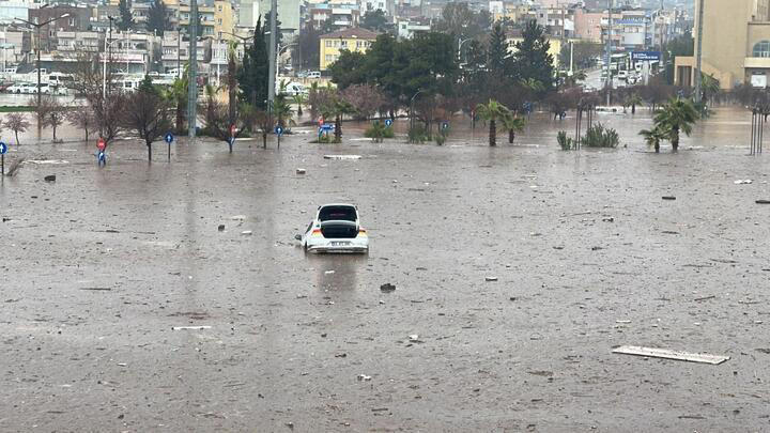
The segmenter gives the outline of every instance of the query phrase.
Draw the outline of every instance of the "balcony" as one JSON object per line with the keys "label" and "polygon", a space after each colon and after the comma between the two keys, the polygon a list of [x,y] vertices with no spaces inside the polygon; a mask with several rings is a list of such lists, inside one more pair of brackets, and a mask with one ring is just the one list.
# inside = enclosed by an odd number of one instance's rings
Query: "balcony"
{"label": "balcony", "polygon": [[744,61],[744,68],[766,69],[770,69],[770,58],[758,57],[746,57]]}

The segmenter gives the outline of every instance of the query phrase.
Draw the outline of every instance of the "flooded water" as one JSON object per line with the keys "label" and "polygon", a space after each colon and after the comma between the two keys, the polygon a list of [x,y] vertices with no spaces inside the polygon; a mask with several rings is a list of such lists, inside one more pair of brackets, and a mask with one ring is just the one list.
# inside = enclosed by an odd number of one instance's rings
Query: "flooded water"
{"label": "flooded water", "polygon": [[[158,431],[703,431],[768,430],[768,377],[770,208],[754,201],[769,198],[768,156],[748,157],[749,113],[721,108],[683,141],[680,154],[651,154],[636,133],[650,126],[650,114],[598,114],[596,119],[620,131],[622,146],[618,150],[560,152],[554,139],[558,130],[574,131],[574,120],[553,121],[543,114],[534,117],[512,147],[501,133],[496,148],[486,146],[487,130],[454,118],[448,145],[409,145],[399,139],[377,144],[360,139],[365,124],[346,123],[344,144],[313,145],[314,130],[301,128],[265,150],[255,141],[239,140],[232,155],[224,143],[204,140],[174,144],[169,164],[165,145],[156,144],[151,165],[142,143],[123,140],[110,148],[107,168],[96,168],[93,144],[77,143],[78,131],[62,128],[63,144],[33,144],[13,145],[6,164],[21,156],[32,160],[0,184],[2,303],[0,327],[3,336],[0,431]],[[305,228],[320,203],[355,202],[372,240],[368,256],[307,256],[292,237]],[[611,348],[627,344],[730,356],[730,361],[718,366],[614,355]],[[328,160],[325,154],[358,154],[360,160]],[[396,284],[396,292],[381,292],[384,283]]]}

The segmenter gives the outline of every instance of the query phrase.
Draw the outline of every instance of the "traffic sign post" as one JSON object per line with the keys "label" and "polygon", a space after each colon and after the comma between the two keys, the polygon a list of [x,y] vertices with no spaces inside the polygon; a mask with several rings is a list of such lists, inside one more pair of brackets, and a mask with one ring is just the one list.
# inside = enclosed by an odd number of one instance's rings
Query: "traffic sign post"
{"label": "traffic sign post", "polygon": [[449,122],[445,121],[444,123],[443,121],[441,128],[442,126],[442,130],[446,131],[449,127]]}
{"label": "traffic sign post", "polygon": [[174,135],[170,132],[169,132],[165,135],[164,140],[167,142],[168,146],[168,161],[170,162],[171,149],[171,145],[174,140]]}
{"label": "traffic sign post", "polygon": [[282,128],[279,124],[275,129],[275,132],[277,136],[277,148],[280,148],[280,140],[282,135],[284,131],[283,126]]}
{"label": "traffic sign post", "polygon": [[386,119],[385,121],[385,125],[388,127],[392,126],[393,122],[392,119]]}
{"label": "traffic sign post", "polygon": [[8,148],[6,144],[4,142],[0,142],[0,177],[4,177],[4,156],[7,152]]}

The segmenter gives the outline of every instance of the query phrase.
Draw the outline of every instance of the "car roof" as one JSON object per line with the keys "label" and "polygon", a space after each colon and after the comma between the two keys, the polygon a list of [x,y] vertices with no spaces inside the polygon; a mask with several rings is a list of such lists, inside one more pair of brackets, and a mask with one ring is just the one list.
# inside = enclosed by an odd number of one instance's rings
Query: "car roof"
{"label": "car roof", "polygon": [[319,209],[326,207],[336,206],[340,206],[340,207],[344,206],[356,208],[357,210],[357,206],[353,204],[347,203],[327,203],[329,204],[324,204],[319,206]]}

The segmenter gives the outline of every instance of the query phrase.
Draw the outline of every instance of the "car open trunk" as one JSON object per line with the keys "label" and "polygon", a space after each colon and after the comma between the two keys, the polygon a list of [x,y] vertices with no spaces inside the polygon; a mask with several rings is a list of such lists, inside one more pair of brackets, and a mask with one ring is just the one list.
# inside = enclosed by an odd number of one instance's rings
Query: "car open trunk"
{"label": "car open trunk", "polygon": [[358,229],[356,223],[351,221],[335,220],[331,220],[329,221],[325,221],[321,223],[321,232],[324,238],[329,239],[352,239],[357,237],[358,233]]}

